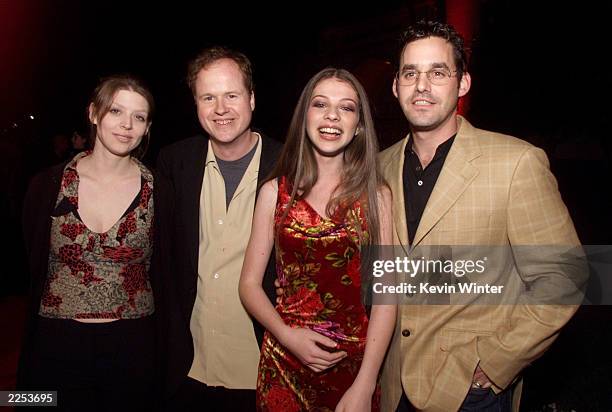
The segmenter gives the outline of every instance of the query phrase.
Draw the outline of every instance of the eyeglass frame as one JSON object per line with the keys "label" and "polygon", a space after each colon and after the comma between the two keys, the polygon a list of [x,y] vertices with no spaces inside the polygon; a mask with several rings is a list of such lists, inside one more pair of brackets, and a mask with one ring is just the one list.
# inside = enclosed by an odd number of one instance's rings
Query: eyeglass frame
{"label": "eyeglass frame", "polygon": [[[441,86],[448,84],[447,82],[453,77],[457,77],[458,70],[451,70],[444,67],[434,67],[426,71],[421,71],[414,69],[408,69],[403,71],[409,71],[416,72],[417,76],[414,78],[414,82],[409,84],[401,84],[402,77],[400,75],[401,71],[397,71],[396,76],[397,81],[399,86],[412,86],[418,83],[420,78],[421,74],[425,74],[427,79],[430,83],[434,85]],[[447,71],[451,73],[445,73],[445,83],[437,84],[431,80],[431,75],[435,70],[440,71]]]}

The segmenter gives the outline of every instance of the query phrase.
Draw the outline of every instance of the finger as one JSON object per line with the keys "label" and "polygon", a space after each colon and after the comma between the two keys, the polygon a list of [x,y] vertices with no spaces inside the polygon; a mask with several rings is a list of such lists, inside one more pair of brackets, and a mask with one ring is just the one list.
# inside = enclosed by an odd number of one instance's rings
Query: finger
{"label": "finger", "polygon": [[330,365],[334,364],[338,362],[348,355],[345,351],[331,353],[317,347],[317,350],[312,353],[313,358],[318,361],[322,361]]}
{"label": "finger", "polygon": [[483,382],[487,380],[488,380],[486,376],[482,371],[477,369],[474,374],[473,379],[473,381],[476,381]]}
{"label": "finger", "polygon": [[307,364],[307,367],[313,371],[318,373],[321,372],[327,368],[324,368],[316,364]]}
{"label": "finger", "polygon": [[315,366],[321,370],[325,370],[331,368],[335,366],[336,362],[329,362],[322,359],[314,358],[313,358],[306,364],[310,365]]}
{"label": "finger", "polygon": [[329,338],[316,332],[312,331],[312,339],[318,343],[322,345],[331,349],[337,348],[339,346],[336,342]]}
{"label": "finger", "polygon": [[276,299],[276,303],[279,304],[281,303],[281,297],[277,297]]}
{"label": "finger", "polygon": [[334,352],[329,355],[335,356],[333,357],[335,358],[329,360],[332,364],[336,364],[337,363],[343,359],[347,357],[347,352],[343,351],[338,351],[340,352]]}
{"label": "finger", "polygon": [[348,356],[346,355],[343,356],[338,359],[339,360],[333,361],[332,360],[330,367],[331,367],[335,366],[345,358]]}
{"label": "finger", "polygon": [[280,286],[280,282],[278,278],[277,277],[274,281],[274,285],[276,288],[280,288],[281,284]]}

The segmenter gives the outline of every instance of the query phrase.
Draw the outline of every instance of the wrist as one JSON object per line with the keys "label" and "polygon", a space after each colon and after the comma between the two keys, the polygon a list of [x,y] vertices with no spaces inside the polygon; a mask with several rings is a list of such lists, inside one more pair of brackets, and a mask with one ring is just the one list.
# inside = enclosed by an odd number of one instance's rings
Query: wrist
{"label": "wrist", "polygon": [[279,329],[276,335],[275,336],[281,345],[282,345],[286,347],[287,345],[288,338],[292,331],[291,327],[285,324],[283,324]]}
{"label": "wrist", "polygon": [[357,389],[358,387],[360,391],[363,391],[368,393],[373,394],[376,387],[376,379],[363,376],[362,376],[358,374],[353,384]]}

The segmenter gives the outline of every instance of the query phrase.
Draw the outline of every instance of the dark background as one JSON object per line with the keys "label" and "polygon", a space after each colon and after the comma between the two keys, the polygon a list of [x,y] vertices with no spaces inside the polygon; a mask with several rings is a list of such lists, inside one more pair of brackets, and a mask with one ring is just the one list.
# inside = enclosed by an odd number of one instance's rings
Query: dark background
{"label": "dark background", "polygon": [[[611,152],[609,120],[612,73],[609,55],[611,6],[603,2],[456,1],[324,2],[266,5],[250,2],[248,6],[233,2],[164,2],[160,4],[102,1],[0,0],[0,169],[2,184],[0,207],[4,222],[0,296],[23,295],[27,288],[27,276],[20,236],[20,204],[29,177],[46,165],[52,135],[86,129],[85,116],[86,100],[100,78],[110,74],[127,72],[141,76],[151,87],[158,107],[152,130],[152,145],[145,161],[151,165],[162,146],[200,131],[193,102],[184,79],[187,63],[201,48],[221,43],[244,51],[253,61],[256,86],[256,110],[253,124],[272,137],[282,140],[299,93],[309,77],[328,64],[351,69],[365,84],[373,104],[381,146],[385,147],[404,137],[408,126],[390,90],[397,59],[399,34],[406,25],[421,17],[447,19],[470,27],[472,89],[465,107],[467,116],[474,125],[523,138],[545,149],[583,244],[611,244],[610,193]],[[582,307],[548,353],[527,370],[524,410],[612,410],[612,310],[608,307]]]}

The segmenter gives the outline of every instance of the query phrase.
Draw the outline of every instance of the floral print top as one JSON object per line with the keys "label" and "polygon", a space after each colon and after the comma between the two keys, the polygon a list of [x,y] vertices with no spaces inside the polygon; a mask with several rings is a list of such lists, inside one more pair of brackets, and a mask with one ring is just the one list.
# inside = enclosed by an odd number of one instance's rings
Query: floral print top
{"label": "floral print top", "polygon": [[122,217],[105,233],[92,232],[82,221],[78,212],[78,197],[79,177],[76,166],[78,161],[92,152],[85,152],[79,154],[66,165],[52,217],[47,279],[41,301],[39,315],[51,318],[102,319],[128,319],[144,317],[154,312],[153,296],[148,275],[152,251],[153,229],[153,176],[145,166],[134,158],[141,171],[141,189]]}

